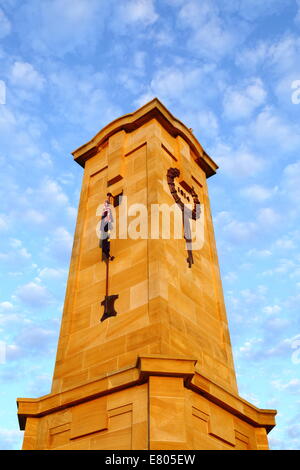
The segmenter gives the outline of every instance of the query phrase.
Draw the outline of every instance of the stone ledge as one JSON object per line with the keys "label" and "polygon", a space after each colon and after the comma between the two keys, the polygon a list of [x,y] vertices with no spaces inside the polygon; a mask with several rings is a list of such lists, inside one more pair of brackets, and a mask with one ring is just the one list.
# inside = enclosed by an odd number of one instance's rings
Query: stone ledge
{"label": "stone ledge", "polygon": [[140,376],[143,378],[147,378],[152,375],[181,377],[186,378],[192,378],[195,373],[195,367],[197,360],[195,359],[176,357],[172,357],[166,356],[162,357],[158,355],[146,355],[138,358],[137,366],[140,371]]}
{"label": "stone ledge", "polygon": [[207,178],[215,174],[218,168],[218,166],[204,150],[201,145],[190,130],[178,119],[174,117],[164,105],[156,98],[155,98],[134,112],[125,115],[113,121],[105,127],[99,132],[88,142],[72,152],[75,161],[83,167],[86,161],[97,153],[99,147],[111,136],[120,130],[124,130],[130,132],[152,119],[157,119],[168,131],[171,135],[175,136],[180,135],[190,146],[197,157],[195,161],[206,173]]}
{"label": "stone ledge", "polygon": [[259,409],[237,395],[234,395],[195,371],[196,360],[192,358],[155,355],[146,355],[137,357],[137,363],[128,368],[108,374],[88,383],[60,393],[46,395],[36,399],[22,398],[17,398],[19,424],[21,431],[25,429],[27,416],[37,418],[93,399],[101,396],[110,394],[116,391],[144,383],[148,381],[149,376],[183,377],[185,387],[198,393],[217,405],[255,427],[265,428],[268,433],[275,425],[276,410]]}
{"label": "stone ledge", "polygon": [[185,385],[190,389],[200,394],[212,402],[246,422],[256,427],[263,427],[266,429],[267,433],[271,431],[275,425],[275,416],[278,411],[271,409],[259,409],[239,396],[231,393],[213,382],[209,379],[196,372],[191,380]]}
{"label": "stone ledge", "polygon": [[61,392],[53,394],[49,394],[38,398],[18,398],[17,400],[19,425],[21,430],[25,430],[26,421],[27,417],[33,417],[37,418],[99,397],[113,392],[125,388],[142,383],[138,369],[134,366],[105,376],[77,387]]}

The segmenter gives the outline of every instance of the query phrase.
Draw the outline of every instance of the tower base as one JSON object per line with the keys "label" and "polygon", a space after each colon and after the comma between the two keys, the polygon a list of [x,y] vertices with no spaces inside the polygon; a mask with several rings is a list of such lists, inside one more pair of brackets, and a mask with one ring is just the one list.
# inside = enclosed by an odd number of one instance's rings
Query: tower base
{"label": "tower base", "polygon": [[18,398],[18,416],[21,430],[25,430],[23,450],[59,449],[64,450],[162,450],[166,449],[183,450],[223,450],[227,449],[262,450],[268,449],[267,433],[275,426],[275,410],[259,409],[238,396],[232,394],[195,371],[196,360],[190,358],[151,355],[139,357],[132,367],[113,372],[96,380],[60,393],[47,395],[36,399]]}

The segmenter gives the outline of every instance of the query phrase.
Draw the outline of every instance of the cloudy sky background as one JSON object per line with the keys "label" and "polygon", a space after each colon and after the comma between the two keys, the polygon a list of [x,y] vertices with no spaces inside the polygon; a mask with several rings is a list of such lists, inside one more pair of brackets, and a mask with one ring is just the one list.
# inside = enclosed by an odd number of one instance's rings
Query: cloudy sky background
{"label": "cloudy sky background", "polygon": [[300,0],[155,0],[0,0],[0,162],[1,166],[0,203],[0,401],[0,449],[19,449],[23,435],[18,429],[15,397],[36,397],[50,392],[51,382],[83,169],[73,162],[70,152],[88,140],[110,121],[137,108],[157,95],[172,113],[190,127],[207,152],[220,165],[219,173],[208,181],[240,395],[260,408],[278,408],[277,427],[269,434],[272,449],[300,449],[300,335],[299,312],[300,290],[299,211],[300,195],[300,102],[300,9]]}

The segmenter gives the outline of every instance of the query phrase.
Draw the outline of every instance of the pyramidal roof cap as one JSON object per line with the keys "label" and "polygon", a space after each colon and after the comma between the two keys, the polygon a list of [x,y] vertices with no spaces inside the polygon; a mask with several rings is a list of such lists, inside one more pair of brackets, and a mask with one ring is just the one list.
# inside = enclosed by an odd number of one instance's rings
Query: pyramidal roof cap
{"label": "pyramidal roof cap", "polygon": [[190,129],[189,129],[179,120],[173,116],[170,112],[161,102],[157,97],[153,99],[132,113],[127,114],[120,117],[110,123],[103,128],[88,142],[72,152],[75,161],[84,167],[86,161],[97,153],[99,147],[112,135],[120,130],[124,130],[130,132],[136,129],[146,122],[155,118],[162,124],[171,135],[175,137],[179,135],[189,144],[196,156],[196,161],[201,168],[205,171],[207,178],[216,173],[218,166],[205,151]]}

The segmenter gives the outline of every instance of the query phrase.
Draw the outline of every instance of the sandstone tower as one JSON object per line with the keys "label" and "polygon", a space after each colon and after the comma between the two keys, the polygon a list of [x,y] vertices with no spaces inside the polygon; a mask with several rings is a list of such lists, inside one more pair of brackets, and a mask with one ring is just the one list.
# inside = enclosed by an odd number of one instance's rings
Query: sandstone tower
{"label": "sandstone tower", "polygon": [[[205,152],[191,131],[171,114],[157,98],[132,113],[117,119],[100,131],[96,136],[73,153],[75,161],[84,168],[84,173],[66,295],[51,393],[38,399],[18,398],[19,427],[25,431],[23,449],[102,449],[111,450],[134,449],[268,449],[267,433],[274,427],[276,411],[259,409],[243,399],[238,394],[215,242],[206,179],[216,173],[217,166]],[[164,203],[168,205],[200,201],[204,231],[201,249],[187,250],[187,239],[170,239],[159,237],[127,237],[124,226],[117,237],[110,240],[110,250],[113,260],[102,260],[96,228],[102,216],[97,207],[106,200],[108,194],[112,195],[115,207],[115,225],[119,222],[121,206],[139,204],[148,210],[143,221],[151,225],[151,205]],[[105,301],[110,296],[111,306]],[[132,220],[133,212],[127,217]]]}

